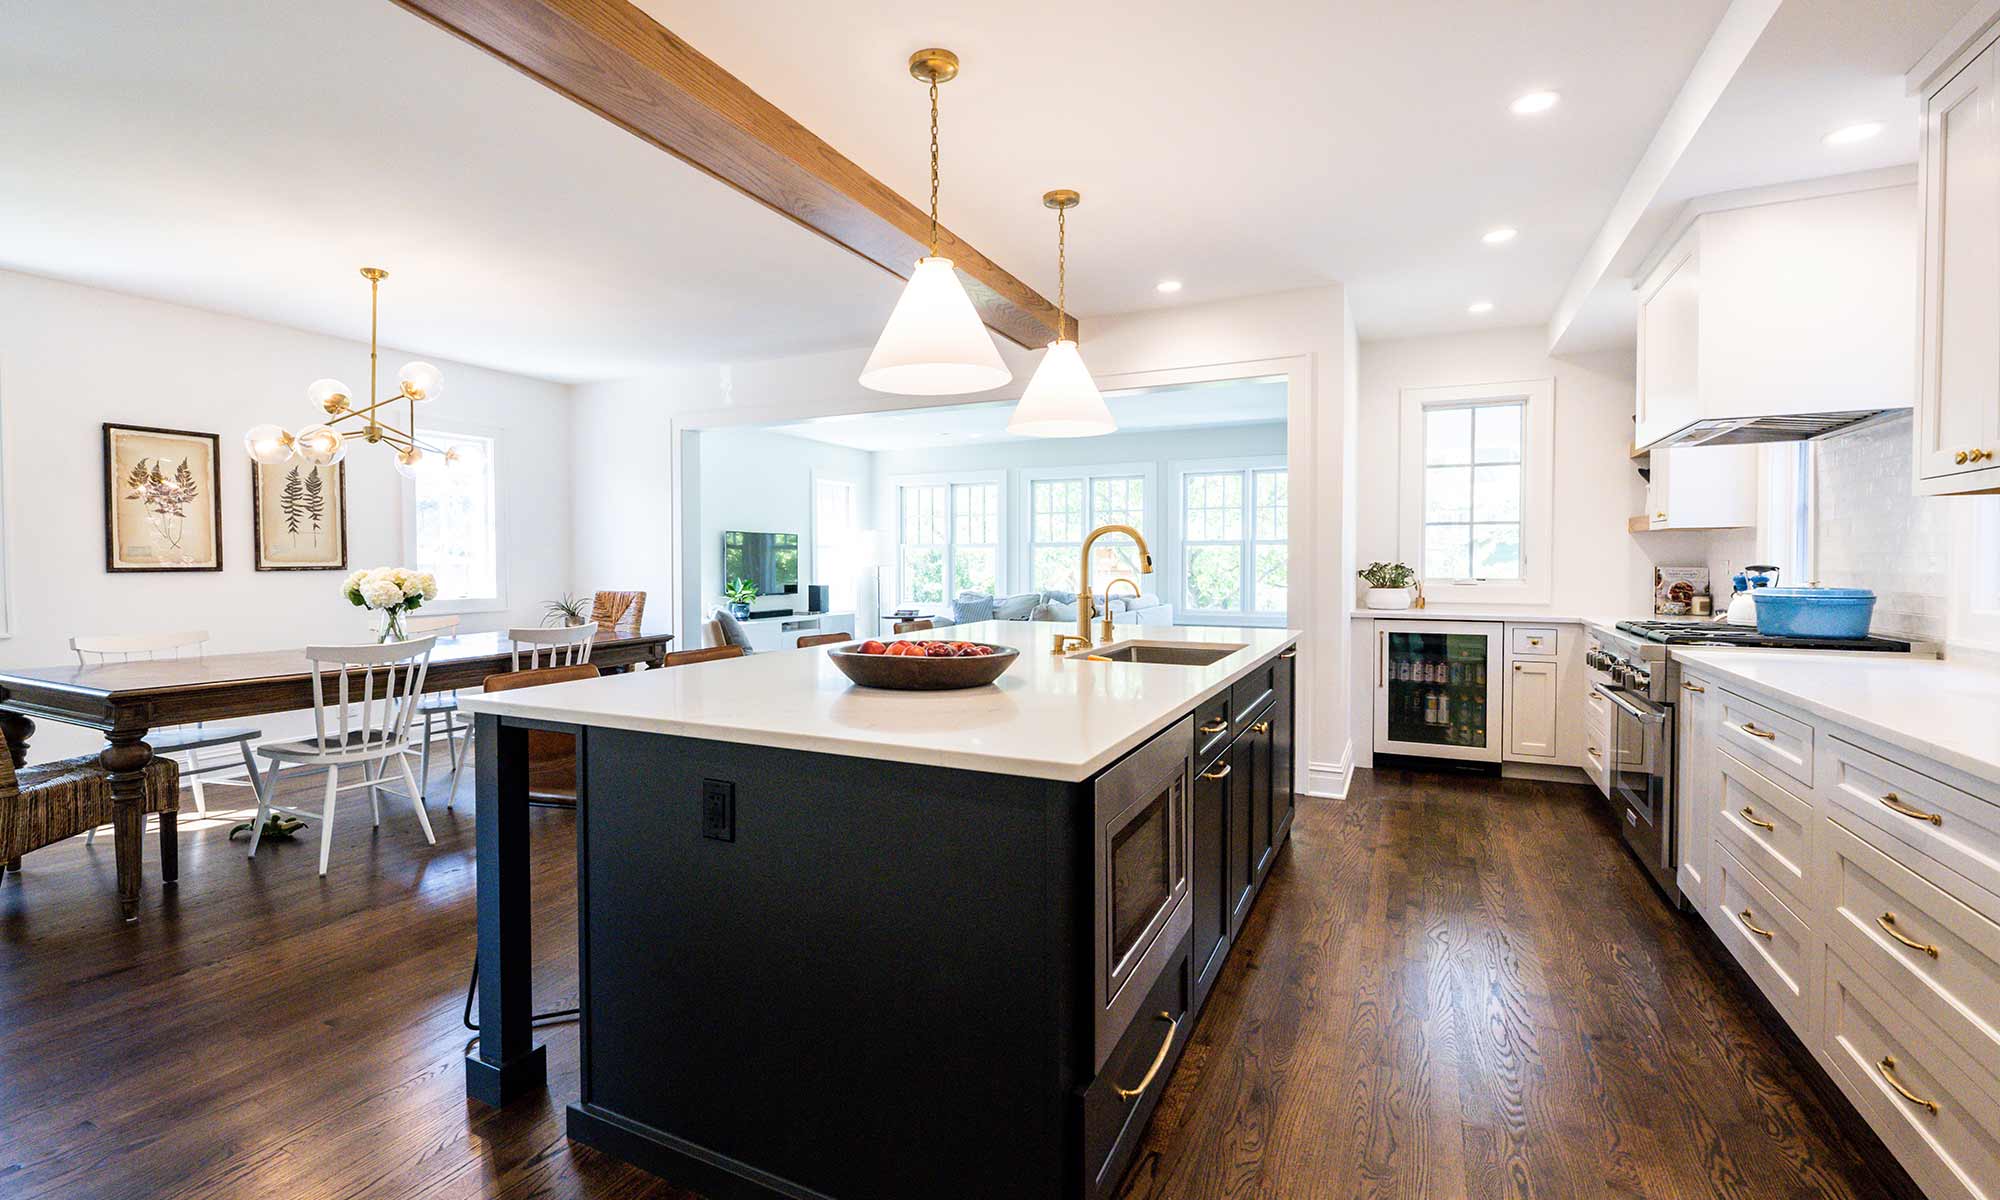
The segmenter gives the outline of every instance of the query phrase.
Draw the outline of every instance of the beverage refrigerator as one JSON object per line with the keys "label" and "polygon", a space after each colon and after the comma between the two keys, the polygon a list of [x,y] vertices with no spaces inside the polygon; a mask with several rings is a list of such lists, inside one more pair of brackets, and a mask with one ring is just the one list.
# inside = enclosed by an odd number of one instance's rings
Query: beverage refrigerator
{"label": "beverage refrigerator", "polygon": [[1502,759],[1501,641],[1503,626],[1495,622],[1375,621],[1376,644],[1374,715],[1374,751],[1378,754],[1396,754],[1497,763]]}

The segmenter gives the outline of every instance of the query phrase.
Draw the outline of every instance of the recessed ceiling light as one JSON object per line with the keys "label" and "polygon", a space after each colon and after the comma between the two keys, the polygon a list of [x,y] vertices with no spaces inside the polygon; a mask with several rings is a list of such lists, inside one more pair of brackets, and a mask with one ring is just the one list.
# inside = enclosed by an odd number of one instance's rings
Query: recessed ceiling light
{"label": "recessed ceiling light", "polygon": [[1181,281],[1172,279],[1162,280],[1156,284],[1156,292],[1163,294],[1172,294],[1180,291],[1183,285]]}
{"label": "recessed ceiling light", "polygon": [[1482,240],[1486,245],[1500,245],[1511,241],[1517,236],[1518,232],[1514,227],[1499,227],[1489,231],[1483,235]]}
{"label": "recessed ceiling light", "polygon": [[1879,134],[1884,128],[1883,123],[1870,121],[1854,124],[1836,130],[1823,137],[1823,144],[1830,146],[1842,146],[1867,140]]}
{"label": "recessed ceiling light", "polygon": [[1545,112],[1553,108],[1559,101],[1560,97],[1558,93],[1551,91],[1532,91],[1517,98],[1510,104],[1510,111],[1517,115],[1533,115]]}
{"label": "recessed ceiling light", "polygon": [[1493,302],[1484,300],[1474,302],[1468,306],[1467,312],[1474,315],[1482,315],[1491,312],[1494,307]]}

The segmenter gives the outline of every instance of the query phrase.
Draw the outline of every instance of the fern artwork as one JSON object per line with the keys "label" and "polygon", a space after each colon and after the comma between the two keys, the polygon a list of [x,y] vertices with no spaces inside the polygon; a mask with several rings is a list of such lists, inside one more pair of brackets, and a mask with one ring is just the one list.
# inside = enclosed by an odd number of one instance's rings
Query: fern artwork
{"label": "fern artwork", "polygon": [[221,506],[217,482],[219,434],[108,424],[103,425],[106,484],[106,567],[108,571],[216,571],[221,569]]}
{"label": "fern artwork", "polygon": [[296,462],[284,467],[267,467],[252,463],[253,505],[258,570],[340,570],[346,568],[344,463],[325,465]]}

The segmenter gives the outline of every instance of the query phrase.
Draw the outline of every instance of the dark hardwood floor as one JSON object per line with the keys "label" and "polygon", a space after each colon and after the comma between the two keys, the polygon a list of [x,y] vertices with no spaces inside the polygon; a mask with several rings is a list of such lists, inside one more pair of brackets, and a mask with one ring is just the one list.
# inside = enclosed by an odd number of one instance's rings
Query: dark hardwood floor
{"label": "dark hardwood floor", "polygon": [[[1364,771],[1348,801],[1302,800],[1293,841],[1223,975],[1124,1189],[1128,1197],[1843,1197],[1877,1195],[1861,1159],[1693,929],[1657,902],[1583,788]],[[359,791],[347,795],[327,880],[316,877],[316,843],[268,844],[252,864],[225,837],[228,820],[183,820],[182,883],[162,889],[152,859],[137,927],[116,921],[109,840],[47,849],[0,882],[0,1198],[171,1197],[679,1197],[687,1194],[563,1139],[561,1105],[577,1088],[574,1027],[550,1029],[550,1095],[500,1114],[464,1100],[460,1014],[472,945],[472,844],[468,781],[454,813],[432,802],[439,846],[426,848],[407,809],[386,804],[382,829],[371,829]],[[537,1008],[574,1004],[573,842],[568,814],[536,812]]]}

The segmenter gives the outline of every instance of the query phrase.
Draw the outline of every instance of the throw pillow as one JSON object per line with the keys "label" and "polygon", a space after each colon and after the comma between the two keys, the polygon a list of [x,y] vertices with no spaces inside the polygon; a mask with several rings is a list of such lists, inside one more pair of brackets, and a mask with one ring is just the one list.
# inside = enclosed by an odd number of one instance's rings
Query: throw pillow
{"label": "throw pillow", "polygon": [[1034,592],[1029,592],[1000,599],[994,603],[991,619],[1002,620],[1022,620],[1035,619],[1030,615],[1042,602],[1042,594]]}
{"label": "throw pillow", "polygon": [[990,594],[968,591],[959,593],[952,603],[952,624],[962,624],[995,619],[995,601]]}
{"label": "throw pillow", "polygon": [[745,628],[727,608],[717,608],[712,615],[720,628],[726,645],[740,646],[748,653],[754,652]]}

